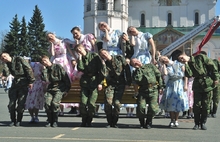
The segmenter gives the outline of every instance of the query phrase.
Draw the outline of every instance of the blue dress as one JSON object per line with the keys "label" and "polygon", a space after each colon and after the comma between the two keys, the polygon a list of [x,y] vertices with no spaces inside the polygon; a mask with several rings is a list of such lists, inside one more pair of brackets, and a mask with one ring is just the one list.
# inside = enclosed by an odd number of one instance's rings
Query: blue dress
{"label": "blue dress", "polygon": [[189,109],[188,99],[187,96],[186,92],[184,92],[184,80],[183,82],[184,73],[182,70],[182,66],[184,66],[185,65],[177,61],[174,61],[173,65],[167,66],[168,76],[168,80],[166,84],[166,89],[165,87],[164,93],[161,99],[160,105],[159,105],[161,109],[163,109],[166,111],[172,111],[176,112],[185,111]]}

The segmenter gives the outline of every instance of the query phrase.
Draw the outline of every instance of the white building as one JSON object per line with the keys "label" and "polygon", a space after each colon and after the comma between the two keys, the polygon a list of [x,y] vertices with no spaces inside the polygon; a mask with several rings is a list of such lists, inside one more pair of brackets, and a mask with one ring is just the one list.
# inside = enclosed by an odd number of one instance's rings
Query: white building
{"label": "white building", "polygon": [[[215,15],[215,7],[217,0],[84,0],[84,33],[94,33],[98,38],[99,36],[100,32],[97,26],[99,22],[104,21],[108,23],[112,29],[121,29],[119,30],[126,32],[127,27],[131,25],[137,27],[140,31],[145,32],[151,32],[154,36],[154,40],[156,44],[158,51],[166,47],[175,40],[191,31],[195,27],[208,21],[218,15]],[[203,48],[208,54],[212,58],[220,58],[220,28],[213,35],[213,36],[209,41]],[[184,45],[182,48],[187,54],[191,54],[191,52],[195,52],[197,47],[200,43],[206,33],[202,32],[201,34]]]}

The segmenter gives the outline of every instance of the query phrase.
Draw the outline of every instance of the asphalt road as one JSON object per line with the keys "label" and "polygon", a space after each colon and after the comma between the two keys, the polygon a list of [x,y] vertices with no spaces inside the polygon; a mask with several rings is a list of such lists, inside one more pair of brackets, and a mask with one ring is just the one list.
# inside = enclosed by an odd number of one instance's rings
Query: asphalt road
{"label": "asphalt road", "polygon": [[39,116],[40,122],[37,124],[29,124],[30,117],[27,111],[25,111],[22,126],[20,127],[9,127],[8,124],[10,123],[9,114],[7,109],[8,99],[7,95],[1,87],[0,90],[0,142],[52,142],[56,141],[63,142],[71,141],[82,142],[144,142],[220,142],[220,130],[219,126],[220,122],[220,113],[219,111],[216,118],[209,118],[207,124],[208,130],[192,130],[193,125],[194,127],[193,119],[187,119],[179,118],[179,124],[180,124],[178,128],[169,128],[168,126],[170,119],[162,116],[158,116],[153,119],[153,129],[139,129],[139,122],[137,117],[127,118],[125,109],[122,110],[118,124],[119,128],[105,128],[106,124],[106,119],[104,113],[100,108],[99,113],[99,117],[93,119],[93,127],[87,127],[83,128],[79,127],[82,118],[76,116],[72,114],[68,114],[69,109],[65,109],[66,114],[62,117],[59,117],[59,127],[55,128],[47,128],[43,126],[46,124],[46,115],[44,111],[45,110],[41,110]]}

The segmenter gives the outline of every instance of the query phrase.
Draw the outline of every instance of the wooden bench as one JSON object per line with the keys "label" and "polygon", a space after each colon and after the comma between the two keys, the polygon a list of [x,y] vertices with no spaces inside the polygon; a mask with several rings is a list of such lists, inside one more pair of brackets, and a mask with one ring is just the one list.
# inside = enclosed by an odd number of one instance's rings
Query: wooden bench
{"label": "wooden bench", "polygon": [[[67,96],[62,99],[61,102],[64,103],[79,103],[80,101],[80,91],[81,89],[79,84],[79,80],[76,81],[75,80],[73,84],[72,82],[71,88]],[[121,101],[122,104],[136,104],[136,100],[133,98],[131,97],[133,96],[135,91],[134,90],[134,86],[130,86],[130,87],[125,89],[124,94]],[[101,92],[100,90],[99,93],[98,98],[96,102],[99,103],[104,103],[104,88]]]}

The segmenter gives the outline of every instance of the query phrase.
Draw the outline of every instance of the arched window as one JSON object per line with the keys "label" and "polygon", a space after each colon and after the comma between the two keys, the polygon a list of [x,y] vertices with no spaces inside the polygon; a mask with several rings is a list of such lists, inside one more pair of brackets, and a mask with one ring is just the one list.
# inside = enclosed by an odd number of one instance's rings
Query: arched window
{"label": "arched window", "polygon": [[195,12],[195,22],[194,20],[195,25],[199,25],[199,13],[197,12]]}
{"label": "arched window", "polygon": [[167,20],[168,25],[172,25],[172,14],[170,13],[168,13],[168,20],[167,18],[168,22]]}
{"label": "arched window", "polygon": [[140,26],[145,27],[145,14],[143,12],[141,15],[141,22]]}

